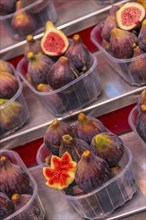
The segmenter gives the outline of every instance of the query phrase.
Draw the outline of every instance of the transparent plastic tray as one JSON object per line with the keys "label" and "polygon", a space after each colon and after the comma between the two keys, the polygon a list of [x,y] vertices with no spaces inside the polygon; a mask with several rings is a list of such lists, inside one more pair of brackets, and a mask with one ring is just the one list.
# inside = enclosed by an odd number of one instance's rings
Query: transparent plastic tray
{"label": "transparent plastic tray", "polygon": [[142,75],[140,78],[141,73],[139,72],[137,72],[137,74],[134,78],[133,76],[129,70],[129,64],[137,60],[141,60],[143,59],[145,63],[146,61],[146,53],[143,54],[134,58],[126,59],[118,59],[114,57],[108,52],[106,51],[102,45],[102,41],[103,41],[101,33],[102,33],[102,30],[103,22],[102,22],[97,25],[93,29],[90,36],[92,41],[102,53],[108,63],[123,79],[131,85],[134,86],[141,86],[146,85],[146,76],[142,78]]}
{"label": "transparent plastic tray", "polygon": [[[54,24],[58,18],[55,6],[53,0],[37,0],[31,3],[27,3],[27,5],[22,9],[17,12],[15,12],[11,14],[5,15],[1,15],[0,17],[0,21],[9,32],[13,39],[18,40],[22,40],[26,38],[26,35],[31,34],[35,35],[43,31],[45,28],[46,21],[49,20],[53,22]],[[13,27],[11,23],[12,23],[12,19],[13,17],[18,15],[20,13],[27,13],[30,17],[30,22],[32,22],[32,25],[28,27],[29,26],[27,26],[20,31],[16,31]],[[28,1],[24,1],[25,3]],[[25,24],[25,19],[24,22]]]}
{"label": "transparent plastic tray", "polygon": [[[71,196],[63,194],[65,198],[83,218],[92,219],[100,219],[100,220],[104,218],[110,214],[116,209],[119,207],[124,205],[127,201],[132,199],[133,196],[137,189],[134,178],[132,170],[132,164],[133,158],[130,150],[126,147],[125,146],[125,151],[123,156],[119,164],[122,167],[122,171],[117,175],[97,189],[85,195],[75,196]],[[50,156],[50,153],[43,143],[39,149],[36,156],[36,160],[37,162],[40,167],[47,166],[47,163],[45,163],[46,156]]]}
{"label": "transparent plastic tray", "polygon": [[[17,80],[19,87],[15,95],[5,103],[1,105],[0,106],[0,118],[1,116],[0,125],[0,138],[6,137],[7,136],[24,126],[25,122],[26,124],[30,117],[30,114],[27,103],[23,95],[23,86],[19,78],[16,73],[15,69],[9,62],[9,64],[13,70],[13,73]],[[11,112],[14,113],[16,109],[14,108],[16,107],[11,105],[15,102],[16,102],[21,105],[21,109],[19,112],[19,116],[18,114],[12,117],[6,113],[7,111],[8,108],[10,114],[10,109],[11,107]],[[5,125],[2,125],[1,120],[3,120],[3,117],[5,121]]]}
{"label": "transparent plastic tray", "polygon": [[114,0],[96,0],[96,2],[102,5],[112,4],[119,1]]}
{"label": "transparent plastic tray", "polygon": [[17,68],[17,73],[31,90],[38,98],[40,101],[46,108],[50,113],[56,116],[60,116],[68,114],[80,109],[91,104],[92,102],[96,101],[101,92],[100,77],[98,73],[98,65],[97,60],[95,56],[91,54],[92,65],[88,71],[76,79],[62,87],[56,90],[49,92],[40,92],[35,89],[28,81],[25,77],[27,72],[28,61],[24,58],[18,63]]}
{"label": "transparent plastic tray", "polygon": [[139,113],[138,108],[137,110],[137,106],[135,106],[131,111],[128,117],[128,122],[131,128],[135,133],[143,145],[144,146],[146,147],[146,143],[143,142],[145,141],[141,138],[136,129],[136,123],[137,117]]}
{"label": "transparent plastic tray", "polygon": [[30,172],[25,165],[19,155],[15,152],[11,150],[0,150],[0,157],[3,156],[4,156],[8,157],[11,161],[13,163],[21,167],[24,172],[29,175],[30,181],[30,185],[33,190],[31,198],[24,206],[4,219],[5,220],[17,220],[15,219],[21,220],[19,219],[28,220],[43,220],[45,216],[45,212],[41,201],[38,195],[38,189],[36,181],[35,181]]}

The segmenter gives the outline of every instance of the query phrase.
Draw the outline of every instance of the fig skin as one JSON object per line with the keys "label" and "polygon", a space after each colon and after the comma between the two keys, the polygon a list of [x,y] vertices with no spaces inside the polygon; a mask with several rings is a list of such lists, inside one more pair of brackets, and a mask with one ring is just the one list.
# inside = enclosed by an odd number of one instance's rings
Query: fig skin
{"label": "fig skin", "polygon": [[10,73],[6,72],[0,72],[0,98],[4,98],[9,99],[13,97],[16,93],[19,88],[19,85],[17,80],[15,76]]}
{"label": "fig skin", "polygon": [[3,72],[7,72],[13,74],[13,69],[10,64],[10,63],[4,60],[0,60],[0,73]]}
{"label": "fig skin", "polygon": [[17,193],[21,194],[29,192],[31,189],[30,183],[30,179],[27,173],[18,165],[10,161],[10,159],[5,156],[1,155],[0,156],[0,191],[4,193],[8,196],[10,197],[14,194]]}
{"label": "fig skin", "polygon": [[43,53],[41,48],[40,41],[39,40],[35,40],[33,36],[33,35],[30,34],[26,36],[26,44],[24,50],[24,54],[26,58],[28,56],[26,55],[30,52],[33,52],[33,54]]}
{"label": "fig skin", "polygon": [[111,32],[110,39],[109,50],[112,55],[116,58],[123,59],[130,58],[132,57],[134,52],[134,48],[137,46],[138,40],[137,36],[133,33],[125,30],[122,30],[118,28],[113,28]]}
{"label": "fig skin", "polygon": [[[145,83],[146,81],[146,57],[142,57],[137,59],[133,61],[132,60],[128,68],[129,73],[132,77],[134,80],[134,82],[139,83]],[[141,56],[139,55],[144,55],[144,52],[138,47],[137,46],[134,50],[133,58],[136,57]]]}
{"label": "fig skin", "polygon": [[141,112],[139,113],[137,118],[136,121],[136,130],[139,135],[143,140],[146,144],[146,110],[145,112]]}
{"label": "fig skin", "polygon": [[81,139],[90,144],[91,141],[94,136],[99,133],[107,131],[107,130],[101,121],[93,117],[85,115],[85,114],[81,112],[81,113],[78,114],[78,120],[75,122],[71,124],[72,133],[75,138]]}
{"label": "fig skin", "polygon": [[89,151],[90,146],[84,141],[80,139],[74,138],[72,135],[66,134],[64,135],[63,135],[61,140],[61,144],[59,148],[59,157],[61,157],[66,151],[70,154],[74,161],[78,163],[80,159],[83,152],[88,149]]}
{"label": "fig skin", "polygon": [[109,132],[104,132],[99,134],[98,134],[93,137],[91,141],[91,146],[90,144],[91,149],[94,153],[96,155],[100,157],[106,161],[110,167],[117,166],[122,157],[124,153],[124,145],[121,139],[116,135]]}
{"label": "fig skin", "polygon": [[137,108],[139,112],[146,112],[146,89],[144,89],[140,94],[138,97],[137,104]]}
{"label": "fig skin", "polygon": [[22,6],[21,1],[19,1],[21,0],[17,1],[16,6],[16,10],[17,14],[14,14],[11,21],[11,25],[13,29],[18,35],[22,37],[26,36],[36,30],[36,26],[35,21],[26,11],[20,11],[23,9]]}
{"label": "fig skin", "polygon": [[91,151],[87,150],[82,154],[80,161],[78,162],[76,171],[75,176],[75,180],[77,184],[83,191],[87,193],[101,186],[106,182],[113,177],[112,173],[106,161],[99,157],[93,154]]}
{"label": "fig skin", "polygon": [[[29,208],[28,208],[26,212],[23,213],[23,212],[16,216],[16,219],[26,220],[31,219],[35,220],[35,219],[37,220],[40,215],[40,210],[39,206],[38,206],[36,201],[34,200],[31,204]],[[18,211],[19,210],[25,205],[29,202],[32,196],[33,195],[27,194],[13,194],[11,198],[11,200],[15,208],[15,211]]]}
{"label": "fig skin", "polygon": [[138,44],[141,49],[145,52],[146,52],[146,19],[144,19],[142,23],[142,26],[139,33],[138,38]]}
{"label": "fig skin", "polygon": [[14,208],[13,204],[9,197],[5,194],[1,192],[0,193],[0,220],[2,220],[9,216],[10,215],[15,211]]}
{"label": "fig skin", "polygon": [[79,34],[75,34],[72,39],[72,41],[70,45],[65,54],[66,57],[73,63],[76,68],[80,73],[84,73],[87,72],[90,67],[91,63],[90,65],[91,61],[90,58],[90,54],[87,47],[83,43],[81,38]]}
{"label": "fig skin", "polygon": [[48,75],[47,80],[48,78],[48,84],[55,90],[60,88],[64,86],[70,82],[71,82],[77,78],[79,77],[79,73],[77,69],[76,69],[74,65],[67,57],[63,56],[61,56],[58,60],[52,67],[49,72]]}
{"label": "fig skin", "polygon": [[29,52],[27,55],[27,58],[29,62],[28,65],[28,70],[29,76],[33,85],[36,86],[41,83],[47,83],[47,76],[50,70],[54,63],[54,62],[51,58],[46,56],[47,55],[41,54],[34,54],[33,52]]}
{"label": "fig skin", "polygon": [[61,144],[61,139],[64,134],[72,134],[70,126],[66,123],[62,121],[57,120],[59,119],[54,119],[50,125],[48,127],[44,135],[44,141],[45,145],[48,149],[48,150],[52,152],[52,154],[54,154],[58,156],[59,154],[59,148]]}
{"label": "fig skin", "polygon": [[0,16],[2,16],[10,14],[15,12],[16,2],[18,0],[10,0],[12,1],[6,0],[0,0]]}

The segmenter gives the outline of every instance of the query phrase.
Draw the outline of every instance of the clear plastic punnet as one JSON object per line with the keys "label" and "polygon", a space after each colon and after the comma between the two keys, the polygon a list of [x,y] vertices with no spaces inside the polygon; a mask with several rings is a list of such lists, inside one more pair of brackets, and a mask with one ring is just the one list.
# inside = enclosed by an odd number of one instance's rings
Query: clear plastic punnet
{"label": "clear plastic punnet", "polygon": [[100,23],[94,27],[91,33],[91,37],[90,35],[92,41],[102,54],[107,62],[122,78],[128,83],[133,86],[141,86],[146,85],[146,76],[142,76],[140,70],[138,73],[138,70],[136,75],[132,75],[132,74],[129,68],[129,64],[137,60],[143,60],[144,63],[146,59],[146,53],[136,57],[127,59],[118,59],[114,57],[107,51],[105,49],[103,45],[102,32],[102,30],[103,22]]}
{"label": "clear plastic punnet", "polygon": [[13,164],[17,165],[29,176],[30,180],[30,187],[32,188],[32,192],[30,200],[23,206],[21,208],[14,212],[10,215],[3,219],[6,220],[17,220],[15,219],[21,220],[19,219],[28,220],[43,220],[45,217],[45,211],[41,201],[38,195],[38,189],[37,184],[29,171],[20,157],[15,151],[9,150],[0,150],[0,157],[4,156],[8,158]]}
{"label": "clear plastic punnet", "polygon": [[96,58],[93,54],[89,54],[91,55],[91,61],[92,63],[90,69],[85,73],[80,76],[71,82],[60,88],[59,89],[48,92],[42,92],[38,91],[30,84],[26,78],[27,71],[28,65],[28,61],[24,58],[18,63],[17,68],[17,73],[20,77],[31,90],[38,98],[43,105],[50,113],[56,116],[60,116],[71,113],[77,110],[79,110],[97,100],[97,98],[101,93],[100,77],[97,69],[98,67],[98,63]]}
{"label": "clear plastic punnet", "polygon": [[17,75],[14,67],[9,63],[9,64],[13,70],[13,73],[17,80],[18,84],[18,89],[14,96],[2,104],[1,103],[3,103],[1,98],[0,108],[0,138],[3,138],[9,135],[19,129],[23,127],[27,122],[30,118],[30,114],[27,103],[24,96],[23,95],[23,87],[22,83]]}
{"label": "clear plastic punnet", "polygon": [[128,117],[128,122],[131,128],[135,133],[143,145],[144,146],[146,147],[146,143],[144,141],[138,133],[136,127],[136,123],[139,112],[137,108],[137,106],[135,106],[131,111]]}
{"label": "clear plastic punnet", "polygon": [[[58,18],[54,2],[53,0],[33,0],[29,1],[20,1],[22,7],[23,8],[17,11],[14,11],[14,13],[4,15],[0,15],[0,21],[5,28],[6,29],[7,29],[11,36],[14,40],[21,40],[25,39],[28,34],[32,34],[34,35],[38,34],[44,30],[45,28],[46,21],[50,20],[54,23],[56,22]],[[13,22],[13,17],[18,18],[19,18],[18,22]],[[20,21],[20,15],[21,17],[24,13],[23,24],[22,22],[22,18]],[[11,0],[12,1],[13,1],[15,5],[17,1]],[[21,26],[17,23],[22,23]]]}
{"label": "clear plastic punnet", "polygon": [[96,2],[102,5],[112,4],[118,1],[114,0],[96,0]]}
{"label": "clear plastic punnet", "polygon": [[[75,211],[79,213],[83,218],[92,219],[98,219],[100,220],[111,214],[113,211],[119,207],[123,206],[127,201],[132,199],[133,196],[137,189],[132,171],[132,163],[133,159],[131,151],[125,146],[124,154],[122,158],[119,163],[122,169],[122,171],[117,175],[95,190],[89,193],[82,195],[78,196],[74,196],[66,195],[64,192],[65,199],[74,207]],[[46,148],[44,142],[40,147],[38,151],[36,156],[36,160],[37,162],[40,167],[48,166],[47,162],[47,157],[49,157],[50,153],[48,149]]]}

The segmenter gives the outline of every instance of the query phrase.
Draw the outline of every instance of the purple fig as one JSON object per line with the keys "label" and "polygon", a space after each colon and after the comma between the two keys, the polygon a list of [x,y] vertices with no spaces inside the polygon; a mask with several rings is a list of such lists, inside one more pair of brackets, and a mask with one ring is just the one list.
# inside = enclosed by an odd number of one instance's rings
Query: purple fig
{"label": "purple fig", "polygon": [[41,45],[40,46],[40,41],[39,40],[35,40],[33,36],[34,35],[28,34],[30,35],[27,35],[26,39],[26,43],[24,51],[24,54],[27,58],[27,54],[30,52],[33,52],[33,54],[37,54],[42,52]]}
{"label": "purple fig", "polygon": [[0,73],[3,72],[7,72],[13,74],[13,70],[9,62],[2,60],[0,60]]}
{"label": "purple fig", "polygon": [[134,33],[124,30],[122,30],[118,28],[113,28],[110,35],[110,41],[109,50],[112,55],[117,58],[122,59],[130,58],[132,57],[134,52],[134,48],[137,46],[138,40],[138,39]]}
{"label": "purple fig", "polygon": [[133,58],[135,57],[136,59],[132,61],[131,62],[128,68],[129,73],[134,80],[134,82],[139,83],[146,83],[146,56],[138,58],[140,57],[137,56],[144,55],[144,52],[138,47],[137,46],[134,50],[134,53]]}
{"label": "purple fig", "polygon": [[0,0],[0,16],[2,16],[14,13],[15,12],[16,2],[18,0],[9,0],[11,1],[7,0]]}
{"label": "purple fig", "polygon": [[59,157],[61,157],[66,151],[70,154],[74,161],[78,162],[80,160],[82,153],[86,150],[90,148],[88,144],[84,141],[80,139],[74,138],[72,138],[74,137],[68,134],[64,134],[66,135],[63,135],[61,140],[61,144],[59,148]]}
{"label": "purple fig", "polygon": [[54,63],[54,61],[49,57],[43,54],[34,54],[33,52],[29,52],[27,55],[28,61],[29,61],[28,65],[28,69],[27,71],[29,74],[29,78],[30,76],[31,82],[35,85],[37,85],[41,83],[47,83],[47,76],[50,70]]}
{"label": "purple fig", "polygon": [[146,89],[144,89],[140,94],[137,101],[137,107],[138,111],[142,112],[146,112]]}
{"label": "purple fig", "polygon": [[146,19],[144,19],[142,23],[142,26],[139,33],[138,38],[138,43],[140,48],[145,52],[146,52]]}
{"label": "purple fig", "polygon": [[72,61],[74,65],[78,70],[79,72],[83,72],[83,73],[87,71],[90,67],[91,66],[90,61],[90,54],[87,48],[83,43],[79,34],[75,34],[73,37],[72,41],[70,45],[65,54],[66,57],[68,57],[68,59]]}
{"label": "purple fig", "polygon": [[78,185],[81,189],[87,193],[92,191],[92,190],[96,189],[101,186],[106,182],[113,177],[112,173],[108,165],[105,160],[93,154],[91,151],[87,150],[82,154],[80,161],[78,162],[76,171],[75,176],[75,180]]}
{"label": "purple fig", "polygon": [[78,116],[78,120],[74,123],[71,124],[72,132],[74,137],[78,138],[83,140],[89,144],[90,144],[92,138],[97,134],[102,132],[107,131],[107,130],[103,124],[102,122],[97,119],[93,117],[88,116],[83,113],[79,113]]}
{"label": "purple fig", "polygon": [[139,135],[143,140],[146,144],[146,111],[144,112],[145,111],[141,112],[140,112],[137,117],[136,120],[136,130]]}
{"label": "purple fig", "polygon": [[2,220],[9,216],[10,215],[15,211],[14,208],[13,204],[9,197],[5,194],[1,192],[0,193],[0,220]]}
{"label": "purple fig", "polygon": [[94,153],[96,155],[100,157],[106,161],[110,167],[116,166],[118,164],[122,157],[124,153],[124,145],[122,141],[117,135],[108,132],[105,132],[98,134],[93,137],[91,143],[91,149]]}
{"label": "purple fig", "polygon": [[78,78],[79,74],[78,70],[76,69],[74,65],[67,57],[63,56],[62,55],[54,65],[53,65],[48,74],[48,82],[51,86],[54,89],[58,89],[64,86],[70,82]]}
{"label": "purple fig", "polygon": [[56,120],[53,120],[51,124],[48,127],[44,135],[44,142],[46,147],[54,154],[58,156],[59,154],[59,148],[61,144],[61,139],[64,134],[71,134],[71,130],[70,126],[66,123],[62,121],[57,120],[59,119],[54,119]]}
{"label": "purple fig", "polygon": [[13,97],[16,93],[19,87],[18,81],[17,80],[15,76],[10,73],[6,72],[0,72],[0,98],[4,98],[9,99]]}

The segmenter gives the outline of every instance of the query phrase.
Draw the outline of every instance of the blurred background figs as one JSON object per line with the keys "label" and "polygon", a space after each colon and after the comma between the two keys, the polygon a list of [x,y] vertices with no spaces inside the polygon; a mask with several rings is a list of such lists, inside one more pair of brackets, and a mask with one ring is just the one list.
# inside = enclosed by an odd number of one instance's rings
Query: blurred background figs
{"label": "blurred background figs", "polygon": [[24,50],[24,54],[26,58],[28,56],[26,55],[30,52],[34,53],[32,54],[37,54],[42,52],[41,45],[40,44],[40,40],[38,40],[34,39],[33,35],[31,34],[30,34],[26,36],[26,42]]}
{"label": "blurred background figs", "polygon": [[146,36],[146,19],[144,19],[142,23],[142,25],[140,31],[138,35],[138,43],[140,48],[145,52],[146,52],[146,38],[145,40]]}
{"label": "blurred background figs", "polygon": [[15,12],[16,6],[16,4],[17,0],[0,0],[0,16],[3,16],[8,15]]}
{"label": "blurred background figs", "polygon": [[4,60],[0,60],[0,72],[7,72],[13,74],[13,69],[9,62],[8,62]]}
{"label": "blurred background figs", "polygon": [[2,220],[9,216],[10,215],[14,212],[14,206],[10,198],[5,194],[1,192],[0,193],[0,220]]}

